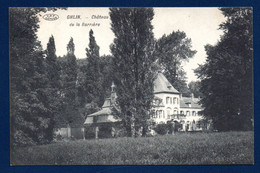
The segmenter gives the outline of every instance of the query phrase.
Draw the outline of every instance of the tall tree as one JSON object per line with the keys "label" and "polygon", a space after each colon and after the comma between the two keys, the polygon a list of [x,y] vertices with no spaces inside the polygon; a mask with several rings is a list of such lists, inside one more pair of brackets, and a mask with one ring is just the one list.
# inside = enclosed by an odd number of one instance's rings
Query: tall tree
{"label": "tall tree", "polygon": [[63,122],[72,126],[76,123],[78,123],[80,117],[79,116],[77,112],[76,106],[76,96],[77,92],[76,88],[77,78],[77,67],[76,56],[74,55],[75,47],[73,40],[73,38],[71,38],[67,46],[67,54],[65,57],[66,60],[64,64],[63,84],[64,102],[64,109],[63,107],[64,113],[64,117]]}
{"label": "tall tree", "polygon": [[155,52],[157,59],[157,61],[159,64],[163,73],[173,86],[179,91],[183,93],[187,93],[188,90],[186,80],[186,74],[182,68],[181,63],[184,61],[188,61],[188,59],[193,57],[195,55],[196,51],[191,49],[191,39],[187,38],[185,33],[180,31],[175,32],[173,31],[172,33],[168,35],[164,35],[159,39],[156,42]]}
{"label": "tall tree", "polygon": [[10,95],[11,113],[10,117],[11,121],[11,145],[17,145],[40,144],[51,141],[52,137],[52,130],[50,104],[47,95],[46,88],[48,81],[46,75],[42,48],[37,40],[36,32],[39,27],[38,23],[39,21],[37,15],[41,12],[46,12],[48,8],[10,8],[9,12],[10,44],[10,73],[11,91]]}
{"label": "tall tree", "polygon": [[252,128],[253,112],[253,89],[252,80],[253,82],[252,73],[253,61],[252,22],[253,22],[252,15],[252,8],[221,8],[223,15],[227,17],[226,21],[220,25],[220,28],[224,30],[224,34],[219,42],[214,46],[207,45],[205,48],[207,53],[207,61],[196,70],[199,77],[202,79],[201,84],[201,91],[203,95],[202,103],[205,108],[205,116],[213,120],[215,128],[219,130],[244,130]]}
{"label": "tall tree", "polygon": [[51,104],[50,105],[50,112],[51,110],[53,116],[51,120],[55,126],[59,127],[58,126],[62,113],[62,103],[61,86],[61,82],[60,65],[57,60],[55,44],[54,38],[55,37],[51,36],[48,43],[47,42],[46,57],[46,70],[48,82],[47,88],[48,92],[48,100]]}
{"label": "tall tree", "polygon": [[124,121],[129,135],[134,136],[137,130],[141,127],[143,128],[143,135],[145,135],[147,128],[147,122],[149,118],[149,110],[151,109],[153,97],[153,87],[154,75],[152,68],[155,59],[153,55],[154,45],[154,37],[152,31],[153,28],[151,24],[154,15],[153,8],[110,8],[111,28],[114,33],[115,38],[111,47],[111,51],[114,57],[114,62],[115,82],[117,86],[118,98],[118,103],[122,112],[122,118]]}
{"label": "tall tree", "polygon": [[87,65],[85,71],[86,79],[85,84],[84,88],[85,87],[87,102],[88,103],[92,102],[96,103],[100,106],[102,106],[104,99],[104,95],[102,85],[102,81],[103,81],[100,69],[100,64],[99,47],[96,42],[94,35],[93,30],[90,30],[89,35],[89,43],[88,48],[86,48],[87,61]]}

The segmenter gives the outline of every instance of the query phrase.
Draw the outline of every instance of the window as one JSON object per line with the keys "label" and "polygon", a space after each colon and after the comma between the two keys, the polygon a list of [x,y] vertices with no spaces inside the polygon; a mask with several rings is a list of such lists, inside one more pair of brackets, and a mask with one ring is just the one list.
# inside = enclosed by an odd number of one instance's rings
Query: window
{"label": "window", "polygon": [[188,111],[186,111],[186,115],[189,116],[190,114],[190,112]]}
{"label": "window", "polygon": [[155,118],[158,118],[159,116],[159,109],[158,111],[157,109]]}
{"label": "window", "polygon": [[170,104],[172,104],[172,98],[170,98]]}
{"label": "window", "polygon": [[173,105],[174,104],[176,104],[176,97],[174,97]]}
{"label": "window", "polygon": [[160,110],[159,113],[159,118],[165,118],[163,111],[164,110]]}
{"label": "window", "polygon": [[184,114],[184,112],[182,111],[180,111],[180,114]]}
{"label": "window", "polygon": [[163,109],[162,112],[163,118],[165,118],[165,115]]}
{"label": "window", "polygon": [[161,109],[159,112],[159,118],[162,118],[163,116],[163,111]]}
{"label": "window", "polygon": [[192,116],[195,116],[196,114],[196,112],[194,111],[192,111]]}
{"label": "window", "polygon": [[169,99],[171,98],[167,97],[166,100],[166,104],[168,104],[169,103]]}
{"label": "window", "polygon": [[178,98],[176,98],[176,102],[178,105]]}

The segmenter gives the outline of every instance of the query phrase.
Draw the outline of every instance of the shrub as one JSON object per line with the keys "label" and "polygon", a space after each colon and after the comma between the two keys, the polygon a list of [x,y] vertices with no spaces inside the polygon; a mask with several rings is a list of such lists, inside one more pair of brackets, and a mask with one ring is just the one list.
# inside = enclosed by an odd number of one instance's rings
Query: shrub
{"label": "shrub", "polygon": [[60,141],[64,138],[59,134],[55,135],[54,136],[54,141]]}
{"label": "shrub", "polygon": [[89,139],[94,138],[95,138],[95,131],[93,127],[91,127],[87,126],[89,127],[85,127],[85,138]]}
{"label": "shrub", "polygon": [[168,128],[169,129],[167,124],[158,124],[154,129],[157,134],[164,135],[168,132]]}
{"label": "shrub", "polygon": [[116,137],[127,137],[127,132],[125,128],[116,128]]}

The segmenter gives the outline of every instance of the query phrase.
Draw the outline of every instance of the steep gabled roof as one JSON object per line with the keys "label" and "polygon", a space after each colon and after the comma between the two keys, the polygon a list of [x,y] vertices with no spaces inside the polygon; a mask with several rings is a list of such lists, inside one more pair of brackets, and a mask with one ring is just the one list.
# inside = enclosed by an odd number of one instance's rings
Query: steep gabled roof
{"label": "steep gabled roof", "polygon": [[111,99],[110,98],[106,98],[102,107],[102,108],[111,107],[113,105],[111,103]]}
{"label": "steep gabled roof", "polygon": [[108,108],[103,108],[100,110],[96,112],[89,115],[87,116],[90,117],[101,115],[108,115],[112,114],[112,112],[111,108],[107,107]]}
{"label": "steep gabled roof", "polygon": [[92,124],[94,121],[93,117],[97,117],[95,124],[96,123],[100,123],[113,122],[117,122],[122,121],[122,119],[115,115],[114,114],[114,109],[116,112],[116,108],[113,106],[109,107],[102,108],[101,110],[100,110],[87,116],[86,120],[85,120],[84,124]]}
{"label": "steep gabled roof", "polygon": [[[201,100],[198,98],[193,98],[193,99],[190,97],[182,97],[180,100],[180,108],[198,108],[202,108],[200,104],[198,102]],[[190,107],[189,106],[190,103]]]}
{"label": "steep gabled roof", "polygon": [[166,78],[160,71],[157,75],[157,76],[154,82],[154,93],[172,93],[179,94],[179,93],[170,83]]}

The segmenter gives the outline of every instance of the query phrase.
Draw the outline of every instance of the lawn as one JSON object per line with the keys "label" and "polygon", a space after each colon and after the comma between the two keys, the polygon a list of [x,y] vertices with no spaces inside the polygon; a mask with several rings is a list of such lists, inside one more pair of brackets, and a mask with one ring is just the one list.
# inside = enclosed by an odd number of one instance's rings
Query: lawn
{"label": "lawn", "polygon": [[143,138],[124,138],[89,140],[84,140],[64,142],[55,143],[47,145],[19,148],[15,150],[13,160],[11,161],[12,165],[123,165],[176,165],[183,164],[187,165],[194,164],[254,164],[254,132],[217,132],[215,133],[185,133],[173,135],[168,135]]}

